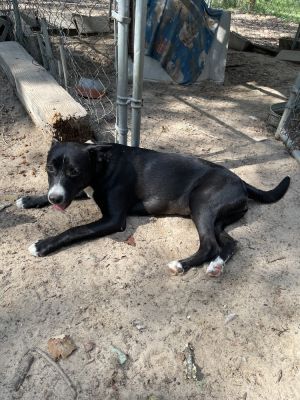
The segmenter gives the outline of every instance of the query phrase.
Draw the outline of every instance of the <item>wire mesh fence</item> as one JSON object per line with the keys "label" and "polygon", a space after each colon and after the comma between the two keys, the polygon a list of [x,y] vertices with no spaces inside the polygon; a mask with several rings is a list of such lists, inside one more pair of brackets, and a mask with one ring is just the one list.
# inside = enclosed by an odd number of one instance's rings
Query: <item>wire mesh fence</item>
{"label": "wire mesh fence", "polygon": [[[113,31],[110,20],[111,10],[116,4],[111,0],[55,0],[0,0],[0,16],[9,17],[17,26],[16,15],[16,7],[20,18],[23,44],[35,59],[46,67],[76,100],[82,104],[88,112],[93,132],[101,135],[101,139],[113,140],[115,131],[115,119],[114,104],[116,96],[115,83],[116,76],[114,58],[116,45]],[[300,21],[300,0],[207,0],[208,4],[214,8],[228,9],[232,11],[232,17],[231,30],[260,45],[279,47],[279,39],[285,37],[294,38]],[[298,119],[299,115],[298,109],[296,114]]]}
{"label": "wire mesh fence", "polygon": [[0,1],[0,7],[1,15],[7,15],[12,11],[13,7],[12,2],[10,0],[2,1],[4,0]]}
{"label": "wire mesh fence", "polygon": [[9,16],[16,26],[16,6],[21,22],[22,40],[17,37],[36,61],[43,65],[68,92],[80,103],[85,107],[88,112],[91,128],[95,134],[100,133],[103,140],[110,140],[114,134],[114,119],[115,78],[114,55],[115,43],[113,31],[110,21],[110,16],[112,5],[112,0],[74,0],[70,1],[62,0],[53,1],[49,0],[27,0],[23,1],[11,0],[0,1],[0,15]]}

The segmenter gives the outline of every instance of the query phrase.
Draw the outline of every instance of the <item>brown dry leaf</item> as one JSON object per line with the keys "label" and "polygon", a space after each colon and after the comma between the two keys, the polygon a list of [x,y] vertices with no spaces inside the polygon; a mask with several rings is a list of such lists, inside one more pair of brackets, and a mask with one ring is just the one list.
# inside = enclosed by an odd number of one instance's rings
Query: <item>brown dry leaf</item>
{"label": "brown dry leaf", "polygon": [[133,236],[131,236],[129,237],[123,242],[131,246],[136,246],[136,244],[135,240]]}
{"label": "brown dry leaf", "polygon": [[48,340],[48,351],[52,357],[56,360],[60,358],[66,359],[74,350],[76,350],[76,347],[73,341],[70,337],[69,335],[64,335],[64,334],[59,336],[53,337]]}

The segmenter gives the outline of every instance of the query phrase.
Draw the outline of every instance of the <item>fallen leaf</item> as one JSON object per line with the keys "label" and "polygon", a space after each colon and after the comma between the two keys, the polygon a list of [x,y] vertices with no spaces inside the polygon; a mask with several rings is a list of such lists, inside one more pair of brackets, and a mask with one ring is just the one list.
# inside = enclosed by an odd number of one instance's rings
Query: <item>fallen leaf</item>
{"label": "fallen leaf", "polygon": [[133,236],[130,236],[123,242],[131,246],[134,246],[135,248],[136,244],[135,240]]}
{"label": "fallen leaf", "polygon": [[53,337],[48,340],[48,351],[52,357],[56,360],[60,358],[66,359],[74,350],[76,350],[76,347],[73,341],[70,337],[69,335],[64,335],[64,334],[59,336]]}

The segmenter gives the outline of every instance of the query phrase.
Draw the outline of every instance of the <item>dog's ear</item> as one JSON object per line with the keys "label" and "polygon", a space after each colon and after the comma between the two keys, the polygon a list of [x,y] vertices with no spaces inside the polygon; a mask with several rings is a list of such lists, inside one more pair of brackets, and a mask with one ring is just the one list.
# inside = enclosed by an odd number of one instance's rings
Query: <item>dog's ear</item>
{"label": "dog's ear", "polygon": [[87,146],[87,149],[92,160],[97,162],[100,163],[109,159],[109,151],[112,148],[113,144],[93,144]]}

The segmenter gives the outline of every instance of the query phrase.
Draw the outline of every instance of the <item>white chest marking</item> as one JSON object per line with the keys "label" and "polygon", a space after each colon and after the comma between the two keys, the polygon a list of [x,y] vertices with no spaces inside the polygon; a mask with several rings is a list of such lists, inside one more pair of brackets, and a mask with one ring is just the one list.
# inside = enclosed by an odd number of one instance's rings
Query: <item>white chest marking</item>
{"label": "white chest marking", "polygon": [[85,188],[84,191],[89,198],[93,198],[93,195],[94,191],[92,187],[90,186],[89,186]]}

